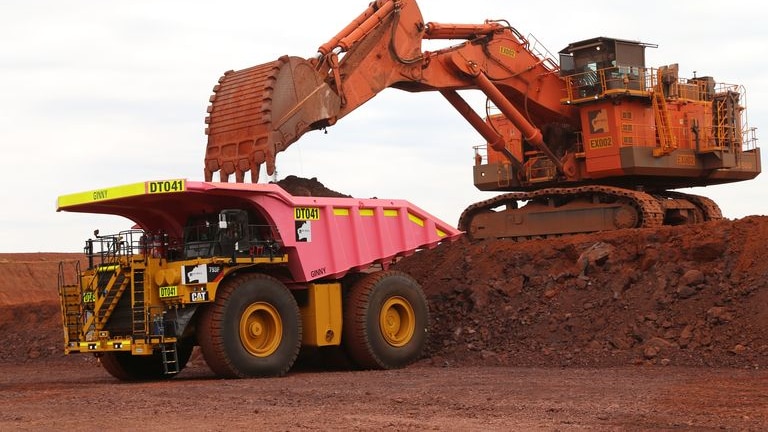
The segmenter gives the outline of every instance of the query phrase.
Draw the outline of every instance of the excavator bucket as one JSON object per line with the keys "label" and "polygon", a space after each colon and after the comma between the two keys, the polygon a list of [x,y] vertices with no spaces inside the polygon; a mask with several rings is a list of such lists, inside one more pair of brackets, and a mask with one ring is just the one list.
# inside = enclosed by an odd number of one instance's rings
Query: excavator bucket
{"label": "excavator bucket", "polygon": [[324,80],[324,78],[308,60],[298,57],[283,56],[276,61],[237,71],[226,72],[214,88],[206,120],[208,140],[205,158],[205,181],[212,181],[214,173],[219,171],[220,181],[227,182],[231,174],[235,174],[235,182],[244,183],[245,173],[250,171],[252,183],[257,183],[261,164],[266,162],[267,174],[272,175],[275,170],[275,155],[297,140],[307,131],[335,124],[340,107],[340,98]]}

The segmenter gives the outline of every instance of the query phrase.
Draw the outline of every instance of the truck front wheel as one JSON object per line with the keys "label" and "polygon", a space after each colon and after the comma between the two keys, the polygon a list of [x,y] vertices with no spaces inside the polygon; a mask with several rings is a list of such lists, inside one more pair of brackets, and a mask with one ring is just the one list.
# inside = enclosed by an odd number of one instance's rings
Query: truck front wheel
{"label": "truck front wheel", "polygon": [[260,274],[244,274],[222,283],[217,290],[215,302],[207,306],[200,317],[198,331],[198,339],[204,359],[211,369],[219,376],[233,378],[283,376],[290,369],[297,358],[301,343],[301,323],[299,309],[294,297],[285,285],[271,276]]}
{"label": "truck front wheel", "polygon": [[415,280],[405,273],[394,271],[383,271],[368,275],[354,285],[345,300],[342,338],[346,351],[356,364],[363,368],[372,369],[391,369],[403,367],[418,359],[427,343],[428,309],[426,299],[421,288]]}

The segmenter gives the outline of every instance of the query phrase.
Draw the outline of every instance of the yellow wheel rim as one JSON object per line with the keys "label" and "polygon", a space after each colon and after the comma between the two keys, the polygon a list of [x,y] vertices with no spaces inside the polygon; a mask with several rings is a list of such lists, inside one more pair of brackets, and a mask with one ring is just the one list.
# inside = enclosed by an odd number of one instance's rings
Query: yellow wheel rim
{"label": "yellow wheel rim", "polygon": [[380,326],[382,334],[386,342],[391,345],[397,347],[401,347],[410,342],[414,334],[415,328],[415,314],[412,306],[406,299],[396,296],[388,299],[383,306],[380,313]]}
{"label": "yellow wheel rim", "polygon": [[246,309],[241,318],[239,328],[241,341],[246,350],[251,354],[258,357],[266,357],[274,354],[281,342],[283,330],[282,321],[279,312],[271,305],[267,303],[259,302],[251,305]]}

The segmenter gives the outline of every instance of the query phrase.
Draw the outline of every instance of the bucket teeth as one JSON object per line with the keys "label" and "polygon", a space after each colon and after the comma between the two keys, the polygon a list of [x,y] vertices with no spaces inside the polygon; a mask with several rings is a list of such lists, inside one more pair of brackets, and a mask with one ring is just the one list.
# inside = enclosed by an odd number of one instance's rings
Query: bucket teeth
{"label": "bucket teeth", "polygon": [[285,56],[275,61],[241,70],[226,72],[214,87],[206,120],[208,140],[205,158],[205,181],[213,181],[213,174],[218,171],[221,182],[227,182],[233,173],[237,182],[244,182],[246,173],[250,170],[251,182],[257,183],[261,164],[266,163],[267,175],[275,173],[275,158],[277,153],[285,149],[307,131],[333,124],[339,111],[339,99],[308,60]]}

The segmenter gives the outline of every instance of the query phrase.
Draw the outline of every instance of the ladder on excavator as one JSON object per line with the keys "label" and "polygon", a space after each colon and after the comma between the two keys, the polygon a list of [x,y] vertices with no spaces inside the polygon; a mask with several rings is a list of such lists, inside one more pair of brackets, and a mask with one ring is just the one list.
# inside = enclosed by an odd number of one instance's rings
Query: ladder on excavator
{"label": "ladder on excavator", "polygon": [[[552,73],[558,73],[560,70],[560,65],[554,60],[554,56],[549,51],[537,38],[530,33],[526,38],[515,27],[508,26],[511,32],[517,37],[520,42],[520,46],[526,50],[532,57],[539,59],[541,65],[548,71]],[[534,44],[530,44],[532,40]]]}
{"label": "ladder on excavator", "polygon": [[733,151],[737,146],[741,144],[741,137],[738,124],[739,112],[738,93],[731,91],[716,95],[714,99],[715,135],[716,147],[728,151]]}
{"label": "ladder on excavator", "polygon": [[659,142],[659,146],[653,149],[653,156],[657,157],[669,155],[673,151],[677,149],[677,144],[675,138],[672,133],[670,116],[667,108],[663,86],[663,76],[662,71],[660,68],[657,74],[656,85],[652,94],[652,103],[656,126],[656,130]]}

